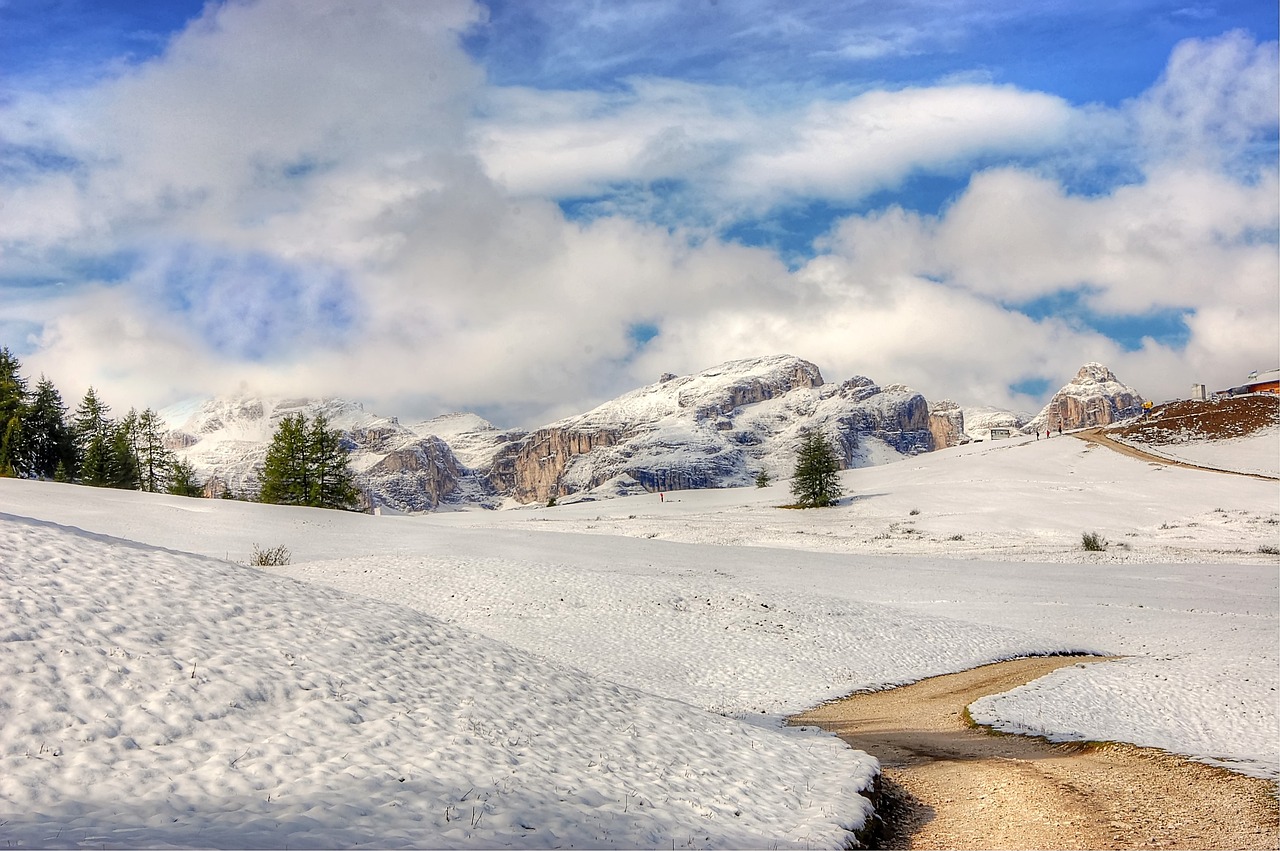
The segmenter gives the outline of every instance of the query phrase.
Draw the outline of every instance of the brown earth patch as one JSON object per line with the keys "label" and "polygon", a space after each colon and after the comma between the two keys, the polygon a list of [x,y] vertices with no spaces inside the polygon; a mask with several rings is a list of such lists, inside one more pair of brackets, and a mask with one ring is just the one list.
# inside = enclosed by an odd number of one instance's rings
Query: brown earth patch
{"label": "brown earth patch", "polygon": [[1124,439],[1155,446],[1203,440],[1220,440],[1243,437],[1268,428],[1280,427],[1280,396],[1271,394],[1257,394],[1247,396],[1223,398],[1207,401],[1186,400],[1166,403],[1154,408],[1144,417],[1107,430],[1108,434]]}
{"label": "brown earth patch", "polygon": [[1039,657],[1007,661],[880,692],[853,695],[792,717],[790,724],[819,726],[882,760],[884,798],[879,811],[885,823],[879,848],[1104,848],[1275,849],[1280,846],[1280,810],[1274,785],[1158,751],[1121,744],[1052,744],[1038,738],[995,734],[966,724],[966,706],[980,697],[1005,691],[1064,666],[1106,661],[1099,657]]}

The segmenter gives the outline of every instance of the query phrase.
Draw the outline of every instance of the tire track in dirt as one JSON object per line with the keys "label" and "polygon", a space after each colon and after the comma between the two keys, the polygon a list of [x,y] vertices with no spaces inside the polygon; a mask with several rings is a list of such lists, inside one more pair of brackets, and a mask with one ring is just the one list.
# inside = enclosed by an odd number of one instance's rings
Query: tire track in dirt
{"label": "tire track in dirt", "polygon": [[1109,848],[1274,849],[1280,846],[1280,818],[1275,785],[1158,751],[1121,744],[1053,744],[1037,738],[997,734],[965,724],[965,707],[982,696],[1003,692],[1064,666],[1104,662],[1102,657],[1059,657],[1015,659],[880,692],[853,695],[790,718],[790,724],[821,727],[882,760],[884,795],[880,810],[885,823],[879,847],[980,849],[1053,848],[1105,849]]}

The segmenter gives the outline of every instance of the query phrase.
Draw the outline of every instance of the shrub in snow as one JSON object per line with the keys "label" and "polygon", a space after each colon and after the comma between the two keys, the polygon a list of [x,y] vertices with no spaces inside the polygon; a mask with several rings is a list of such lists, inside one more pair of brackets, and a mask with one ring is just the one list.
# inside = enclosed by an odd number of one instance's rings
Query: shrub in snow
{"label": "shrub in snow", "polygon": [[1096,532],[1087,532],[1082,535],[1082,548],[1087,551],[1098,552],[1105,551],[1109,543]]}
{"label": "shrub in snow", "polygon": [[254,566],[284,566],[290,564],[291,553],[286,547],[282,545],[265,549],[261,549],[258,544],[254,544],[254,549],[250,564]]}

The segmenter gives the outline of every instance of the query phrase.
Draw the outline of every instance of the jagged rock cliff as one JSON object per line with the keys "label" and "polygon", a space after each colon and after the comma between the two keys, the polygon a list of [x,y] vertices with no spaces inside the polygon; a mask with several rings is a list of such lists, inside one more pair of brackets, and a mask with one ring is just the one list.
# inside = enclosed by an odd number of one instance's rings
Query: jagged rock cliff
{"label": "jagged rock cliff", "polygon": [[933,448],[927,404],[921,395],[898,385],[882,388],[861,376],[836,386],[825,385],[817,367],[798,358],[783,355],[730,362],[690,376],[664,375],[658,382],[624,395],[583,414],[543,427],[499,450],[488,477],[495,490],[524,503],[592,491],[601,495],[746,485],[762,470],[776,478],[790,474],[800,433],[807,428],[821,429],[840,448],[845,466],[865,466]]}
{"label": "jagged rock cliff", "polygon": [[959,404],[950,400],[942,400],[930,404],[929,426],[935,449],[949,448],[969,442],[969,438],[966,434],[964,412]]}
{"label": "jagged rock cliff", "polygon": [[880,464],[935,448],[936,420],[923,396],[902,385],[880,386],[863,376],[828,386],[814,364],[786,354],[731,362],[688,376],[663,375],[659,381],[605,403],[592,410],[528,432],[499,429],[473,414],[450,414],[406,427],[393,418],[367,413],[358,403],[336,400],[237,398],[219,399],[162,412],[170,424],[169,444],[205,478],[238,494],[256,495],[265,451],[280,420],[289,413],[324,414],[343,433],[357,481],[371,506],[404,511],[430,511],[442,505],[497,505],[508,499],[523,503],[573,496],[579,499],[633,493],[748,485],[763,471],[775,480],[791,475],[796,449],[803,431],[817,428],[837,446],[845,468]]}
{"label": "jagged rock cliff", "polygon": [[1081,367],[1076,376],[1059,390],[1041,412],[1024,427],[1025,432],[1066,430],[1108,424],[1140,415],[1143,398],[1132,388],[1120,382],[1110,369],[1100,363],[1088,363]]}

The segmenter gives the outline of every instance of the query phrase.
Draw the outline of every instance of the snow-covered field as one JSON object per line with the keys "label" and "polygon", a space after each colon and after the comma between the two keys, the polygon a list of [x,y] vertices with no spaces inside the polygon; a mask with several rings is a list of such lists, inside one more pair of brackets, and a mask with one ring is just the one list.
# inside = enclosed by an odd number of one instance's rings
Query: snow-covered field
{"label": "snow-covered field", "polygon": [[[0,480],[0,506],[0,838],[22,845],[381,846],[839,846],[866,812],[860,796],[875,762],[826,736],[780,728],[782,716],[854,689],[882,687],[1020,654],[1080,650],[1126,656],[1118,661],[1064,669],[1026,687],[975,703],[974,717],[1007,729],[1159,746],[1262,777],[1280,778],[1279,558],[1257,551],[1280,544],[1280,484],[1146,464],[1070,438],[974,444],[843,475],[849,499],[833,510],[783,511],[787,488],[690,491],[549,508],[378,517]],[[239,566],[256,545],[289,547],[294,564],[268,570]],[[1094,530],[1115,543],[1103,554],[1081,550],[1080,533]]]}
{"label": "snow-covered field", "polygon": [[1247,436],[1217,441],[1191,441],[1154,446],[1133,440],[1124,441],[1147,452],[1175,460],[1215,469],[1261,474],[1280,478],[1280,429],[1267,429]]}

